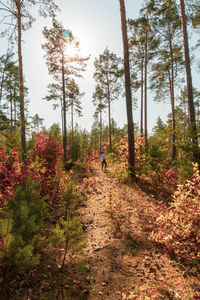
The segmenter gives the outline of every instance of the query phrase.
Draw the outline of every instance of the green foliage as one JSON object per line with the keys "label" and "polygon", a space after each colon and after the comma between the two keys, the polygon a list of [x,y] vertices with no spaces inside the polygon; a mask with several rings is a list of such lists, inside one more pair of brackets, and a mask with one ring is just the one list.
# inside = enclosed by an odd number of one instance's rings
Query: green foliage
{"label": "green foliage", "polygon": [[40,115],[36,114],[30,117],[31,121],[30,120],[29,125],[32,130],[32,131],[37,132],[41,131],[44,128],[43,123],[44,119],[39,117],[39,116]]}
{"label": "green foliage", "polygon": [[94,77],[98,85],[101,90],[101,98],[106,102],[101,104],[103,105],[104,103],[107,107],[108,102],[118,98],[119,95],[121,91],[122,85],[121,86],[122,69],[121,64],[122,62],[120,58],[118,58],[116,54],[112,52],[107,48],[106,48],[103,53],[98,57],[100,58],[96,58],[94,64],[95,68]]}
{"label": "green foliage", "polygon": [[165,161],[170,159],[169,144],[168,138],[168,134],[166,130],[155,134],[149,138],[148,143],[148,160],[149,166],[152,171],[159,171],[160,169],[159,162]]}
{"label": "green foliage", "polygon": [[186,152],[181,154],[180,154],[177,160],[176,166],[177,164],[178,175],[180,182],[182,182],[186,180],[186,179],[191,177],[193,173],[193,169],[191,153]]}
{"label": "green foliage", "polygon": [[77,126],[76,127],[74,131],[74,128],[72,132],[72,130],[68,131],[68,143],[70,146],[69,145],[68,156],[68,163],[77,161],[81,156],[81,140],[80,133],[76,130]]}
{"label": "green foliage", "polygon": [[0,234],[3,241],[3,244],[2,251],[0,251],[0,257],[1,263],[5,258],[6,254],[10,246],[10,245],[14,238],[12,234],[11,233],[12,225],[12,221],[11,217],[8,216],[7,218],[1,218],[0,221]]}
{"label": "green foliage", "polygon": [[[127,181],[129,177],[128,164],[123,162],[114,161],[113,166],[114,164],[115,169],[110,171],[110,175],[119,179],[120,181],[125,182]],[[110,163],[111,163],[110,159],[109,162]]]}
{"label": "green foliage", "polygon": [[191,142],[191,137],[190,126],[188,126],[188,118],[187,114],[183,111],[184,107],[180,106],[181,107],[175,107],[176,125],[176,139],[177,159],[172,162],[171,159],[171,155],[172,141],[171,137],[172,133],[172,114],[170,113],[167,119],[166,124],[158,117],[157,122],[153,129],[153,135],[149,137],[148,144],[148,164],[146,167],[147,173],[153,171],[160,172],[163,168],[163,162],[169,161],[172,166],[177,168],[178,174],[179,179],[184,180],[188,178],[192,175],[192,165],[193,157],[192,153],[194,149],[194,146]]}
{"label": "green foliage", "polygon": [[[8,50],[7,54],[0,57],[0,79],[1,83],[0,94],[0,107],[1,105],[0,114],[0,145],[5,147],[4,148],[10,152],[12,148],[16,147],[20,147],[19,116],[19,110],[20,112],[19,103],[18,87],[19,85],[19,70],[14,59],[14,53]],[[27,89],[24,90],[27,92]]]}
{"label": "green foliage", "polygon": [[96,58],[94,63],[95,69],[94,76],[93,76],[97,84],[95,88],[95,91],[93,95],[93,101],[96,106],[96,117],[99,113],[100,117],[100,143],[102,143],[102,111],[106,108],[108,108],[108,112],[109,138],[109,152],[113,151],[112,150],[111,124],[111,102],[117,99],[122,91],[122,76],[123,72],[121,67],[122,61],[115,53],[111,52],[106,48],[103,53],[104,54],[99,55],[99,58]]}
{"label": "green foliage", "polygon": [[80,244],[82,232],[82,226],[79,220],[76,216],[74,216],[68,211],[66,218],[60,218],[59,222],[53,230],[53,234],[51,238],[52,245],[53,245],[56,249],[58,245],[61,245],[66,244],[67,249],[72,248],[76,248],[74,249],[79,250],[84,246],[81,242]]}
{"label": "green foliage", "polygon": [[199,30],[200,22],[200,1],[198,0],[191,0],[186,3],[186,4],[188,7],[188,13],[190,18],[192,22],[192,25],[194,28]]}
{"label": "green foliage", "polygon": [[73,162],[76,161],[79,155],[78,151],[80,146],[79,147],[79,143],[76,143],[75,139],[76,137],[76,130],[74,130],[74,121],[75,115],[79,117],[81,117],[81,113],[82,109],[81,104],[80,98],[83,97],[84,93],[81,93],[79,87],[75,82],[73,78],[72,80],[69,81],[66,86],[67,90],[66,95],[68,99],[67,104],[66,110],[70,110],[71,116],[71,135],[70,152],[70,156]]}
{"label": "green foliage", "polygon": [[[142,16],[137,19],[133,20],[128,18],[128,29],[129,39],[130,59],[131,75],[132,85],[135,90],[139,89],[144,83],[143,78],[145,70],[145,63],[149,63],[155,55],[157,53],[157,49],[159,44],[159,40],[156,36],[152,26],[150,26],[150,22],[147,18]],[[145,58],[146,46],[148,50],[148,60],[149,61],[145,62]]]}
{"label": "green foliage", "polygon": [[44,222],[44,218],[46,214],[46,209],[45,198],[41,198],[36,182],[25,179],[24,183],[16,188],[16,195],[8,200],[8,207],[5,212],[0,221],[0,233],[4,243],[4,248],[0,255],[1,263],[4,267],[9,266],[16,272],[23,273],[39,263],[40,259],[40,251],[44,243],[41,235]]}

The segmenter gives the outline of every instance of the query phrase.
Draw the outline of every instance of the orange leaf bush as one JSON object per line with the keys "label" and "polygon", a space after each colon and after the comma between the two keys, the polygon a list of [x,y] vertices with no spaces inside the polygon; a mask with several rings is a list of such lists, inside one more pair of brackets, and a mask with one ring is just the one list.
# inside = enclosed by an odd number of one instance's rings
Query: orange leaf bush
{"label": "orange leaf bush", "polygon": [[160,171],[161,172],[156,172],[154,171],[150,176],[150,181],[149,188],[152,194],[158,199],[164,202],[164,203],[168,203],[172,200],[172,196],[176,190],[178,181],[178,173],[176,169],[174,168],[167,168]]}
{"label": "orange leaf bush", "polygon": [[200,262],[200,176],[199,171],[197,165],[194,165],[194,172],[192,178],[185,183],[187,184],[180,184],[177,189],[173,196],[173,201],[169,208],[166,208],[157,219],[158,230],[152,234],[154,240],[158,242],[163,244],[169,252],[175,254],[178,259],[197,264]]}

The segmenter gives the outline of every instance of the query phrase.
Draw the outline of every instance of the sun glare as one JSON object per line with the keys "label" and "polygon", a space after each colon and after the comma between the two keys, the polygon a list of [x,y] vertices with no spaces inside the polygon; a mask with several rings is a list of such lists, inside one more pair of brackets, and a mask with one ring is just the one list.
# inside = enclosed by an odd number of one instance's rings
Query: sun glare
{"label": "sun glare", "polygon": [[86,38],[82,38],[81,40],[80,38],[80,52],[85,56],[91,55],[90,54],[91,52],[92,44],[90,40],[91,39]]}
{"label": "sun glare", "polygon": [[78,51],[74,45],[69,43],[69,44],[66,45],[65,50],[65,54],[69,57],[74,57],[77,53],[78,55]]}
{"label": "sun glare", "polygon": [[[86,30],[82,28],[76,23],[75,27],[74,25],[73,27],[73,31],[75,38],[79,43],[79,52],[73,45],[73,43],[67,42],[65,49],[65,54],[70,57],[74,57],[76,54],[80,54],[82,56],[89,56],[91,53],[92,48],[94,48],[93,41],[93,35],[92,37],[90,31],[86,31]],[[68,23],[64,26],[68,27]]]}

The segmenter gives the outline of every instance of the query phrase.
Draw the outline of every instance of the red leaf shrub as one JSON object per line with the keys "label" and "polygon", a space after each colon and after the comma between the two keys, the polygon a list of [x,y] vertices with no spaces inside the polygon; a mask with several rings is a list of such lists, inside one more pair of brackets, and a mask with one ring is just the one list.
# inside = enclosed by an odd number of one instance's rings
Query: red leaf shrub
{"label": "red leaf shrub", "polygon": [[23,165],[18,156],[17,149],[15,148],[11,154],[7,155],[3,147],[0,147],[0,201],[1,207],[2,207],[6,205],[6,197],[12,197],[14,192],[15,187],[21,183],[23,181],[24,177],[27,173],[27,171],[28,165]]}
{"label": "red leaf shrub", "polygon": [[150,177],[150,189],[152,194],[159,200],[161,200],[165,202],[166,203],[170,201],[171,201],[172,196],[175,191],[177,187],[178,177],[178,173],[176,169],[175,168],[171,168],[169,169],[165,169],[159,172],[153,172],[151,176]]}
{"label": "red leaf shrub", "polygon": [[35,153],[39,158],[43,160],[45,165],[53,166],[57,166],[56,165],[62,158],[63,151],[62,150],[62,145],[57,142],[55,138],[51,138],[47,136],[41,132],[35,134],[35,141],[36,139],[35,146]]}
{"label": "red leaf shrub", "polygon": [[65,189],[66,182],[65,177],[66,177],[64,172],[59,164],[62,158],[62,145],[59,145],[56,140],[47,136],[40,132],[35,135],[35,148],[36,160],[30,159],[25,166],[20,159],[19,160],[17,149],[14,149],[11,155],[7,155],[2,146],[0,149],[0,203],[1,207],[5,207],[7,203],[5,198],[9,197],[10,198],[14,196],[15,187],[23,183],[24,179],[28,176],[38,182],[38,187],[41,192],[41,197],[46,196],[49,202],[52,202],[56,199],[58,199]]}
{"label": "red leaf shrub", "polygon": [[[39,160],[39,167],[35,165],[32,169],[34,178],[38,178],[40,186],[41,192],[41,196],[48,196],[48,201],[51,203],[60,197],[66,188],[62,183],[64,177],[65,179],[65,174],[59,163],[62,159],[63,153],[62,145],[57,142],[55,138],[51,138],[45,135],[45,134],[41,132],[35,134],[35,153]],[[66,186],[66,181],[65,184]]]}
{"label": "red leaf shrub", "polygon": [[182,184],[178,186],[177,190],[173,196],[173,202],[170,207],[164,211],[157,220],[158,229],[159,230],[153,233],[153,237],[157,242],[161,243],[172,253],[176,255],[179,259],[183,259],[188,261],[191,263],[196,263],[200,262],[200,177],[199,170],[196,164],[194,167],[194,173],[191,179],[187,181],[185,185]]}
{"label": "red leaf shrub", "polygon": [[[136,135],[135,138],[135,165],[136,169],[140,169],[143,166],[145,162],[144,157],[141,150],[141,146],[145,145],[144,144],[144,138]],[[116,151],[116,153],[117,159],[121,162],[128,162],[128,139],[127,135],[122,139],[121,138],[120,143]]]}
{"label": "red leaf shrub", "polygon": [[82,158],[76,161],[75,168],[84,170],[87,175],[91,174],[90,173],[90,170],[91,164],[99,159],[99,152],[98,150],[90,149],[88,150],[83,152],[82,154]]}

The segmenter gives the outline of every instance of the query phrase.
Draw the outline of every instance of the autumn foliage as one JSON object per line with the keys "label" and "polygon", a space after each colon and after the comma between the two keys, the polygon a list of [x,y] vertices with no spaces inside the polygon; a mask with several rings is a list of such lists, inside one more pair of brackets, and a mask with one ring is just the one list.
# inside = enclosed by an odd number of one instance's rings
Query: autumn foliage
{"label": "autumn foliage", "polygon": [[22,183],[24,179],[24,177],[27,173],[27,165],[23,165],[19,158],[17,150],[18,149],[14,149],[12,153],[8,156],[2,146],[0,149],[0,203],[1,207],[4,207],[6,203],[6,198],[9,197],[13,197],[15,187]]}
{"label": "autumn foliage", "polygon": [[44,224],[47,220],[46,217],[50,218],[51,208],[56,206],[58,201],[63,200],[68,189],[69,179],[62,167],[62,147],[54,138],[50,138],[41,132],[35,135],[35,140],[34,157],[30,158],[25,165],[19,158],[17,148],[8,156],[2,147],[0,150],[0,198],[1,202],[0,227],[0,265],[3,270],[8,270],[8,267],[17,272],[22,273],[39,264],[41,249],[50,242],[45,239],[46,231],[49,225],[45,226]]}
{"label": "autumn foliage", "polygon": [[[128,139],[127,134],[125,137],[120,140],[119,145],[116,151],[118,160],[122,162],[127,162],[128,160]],[[144,162],[144,158],[142,154],[141,147],[142,146],[144,145],[144,138],[138,135],[135,138],[135,154],[136,168],[138,168],[142,166]]]}
{"label": "autumn foliage", "polygon": [[43,159],[43,163],[48,166],[55,167],[58,162],[62,159],[63,150],[62,149],[62,145],[57,142],[55,138],[51,138],[41,132],[35,134],[35,153],[42,161]]}
{"label": "autumn foliage", "polygon": [[[158,202],[157,207],[155,207],[155,215],[158,216],[154,223],[152,236],[153,240],[163,245],[167,252],[176,256],[179,260],[183,260],[193,264],[199,263],[200,259],[200,194],[199,190],[200,182],[200,175],[197,166],[194,167],[193,177],[184,184],[178,184],[178,172],[176,168],[170,166],[169,162],[157,162],[157,167],[154,171],[149,165],[149,173],[142,177],[140,179],[141,186],[148,192],[153,195]],[[148,159],[145,159],[141,151],[141,147],[143,144],[143,139],[139,137],[136,137],[135,145],[136,165],[137,174],[139,174],[139,169],[145,168],[145,164],[148,165]],[[118,161],[126,168],[128,154],[127,139],[123,138],[120,142],[117,152]]]}
{"label": "autumn foliage", "polygon": [[153,234],[153,238],[158,242],[163,244],[169,252],[175,254],[179,259],[188,261],[193,264],[199,263],[200,259],[200,195],[199,191],[200,181],[200,176],[199,171],[196,164],[194,167],[194,172],[192,178],[185,183],[187,184],[180,184],[177,189],[173,196],[173,201],[170,207],[165,209],[160,215],[157,220],[157,224],[158,228]]}
{"label": "autumn foliage", "polygon": [[50,138],[41,132],[36,134],[35,135],[35,150],[36,160],[32,163],[31,167],[32,175],[35,179],[38,179],[39,187],[41,191],[41,196],[47,196],[49,203],[53,203],[53,201],[57,200],[65,190],[67,184],[65,180],[64,172],[61,166],[62,156],[63,152],[62,149],[62,145],[57,142],[55,138]]}
{"label": "autumn foliage", "polygon": [[172,196],[175,191],[177,187],[178,179],[178,173],[176,169],[174,168],[164,168],[164,169],[158,172],[153,171],[151,175],[149,177],[149,185],[148,187],[153,195],[158,199],[165,202],[166,203],[170,202],[172,200]]}
{"label": "autumn foliage", "polygon": [[[129,177],[128,168],[128,138],[126,134],[124,137],[120,139],[119,144],[117,144],[113,147],[114,153],[113,155],[115,160],[115,167],[117,164],[117,167],[115,171],[115,176],[124,180],[125,178],[125,180]],[[138,135],[138,137],[136,134],[135,139],[135,166],[136,176],[139,176],[141,173],[146,161],[142,148],[144,144],[144,138]]]}
{"label": "autumn foliage", "polygon": [[23,182],[27,176],[38,182],[38,187],[41,192],[41,196],[47,196],[50,202],[58,198],[62,192],[65,183],[62,183],[64,176],[63,171],[59,163],[62,159],[62,147],[54,138],[50,138],[41,132],[35,135],[35,146],[34,150],[35,154],[35,157],[28,160],[25,166],[20,159],[17,150],[15,148],[9,156],[1,146],[0,150],[0,197],[1,207],[6,206],[6,198],[14,197],[14,191],[17,186],[23,183]]}

